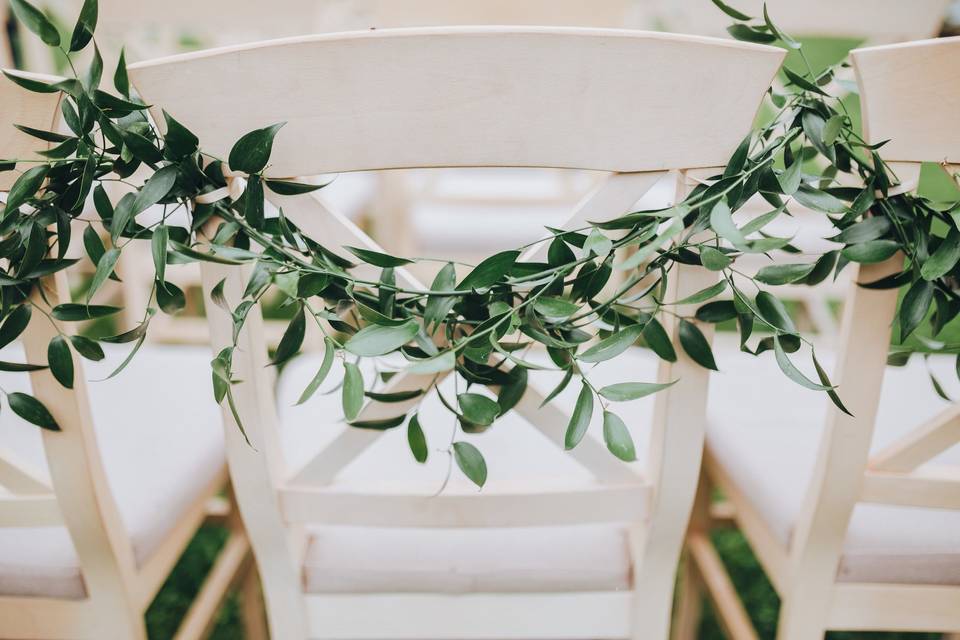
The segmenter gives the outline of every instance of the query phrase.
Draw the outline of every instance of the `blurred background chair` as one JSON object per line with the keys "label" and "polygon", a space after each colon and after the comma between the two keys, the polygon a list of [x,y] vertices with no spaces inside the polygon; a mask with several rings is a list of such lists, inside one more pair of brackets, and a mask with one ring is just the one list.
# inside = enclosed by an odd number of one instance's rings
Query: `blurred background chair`
{"label": "blurred background chair", "polygon": [[[48,343],[59,335],[67,342],[74,372],[72,389],[65,388],[46,370],[16,373],[6,364],[0,382],[7,403],[30,401],[18,394],[31,394],[44,403],[57,424],[45,420],[45,428],[30,424],[5,408],[0,419],[0,637],[18,639],[147,638],[143,615],[191,538],[214,510],[221,519],[230,515],[230,502],[220,496],[227,482],[223,438],[215,408],[210,404],[209,352],[198,349],[145,347],[122,375],[88,385],[86,370],[75,353],[83,338],[74,335],[71,327],[49,317],[49,305],[36,294],[32,316],[19,341],[3,345],[0,357],[4,362],[46,364]],[[248,589],[257,589],[245,534],[235,513],[229,521],[230,536],[176,636],[180,640],[200,639],[209,628],[231,584],[249,574]],[[0,146],[9,157],[28,159],[38,147],[37,140],[14,129],[14,122],[47,131],[57,126],[59,94],[28,93],[4,77],[0,81]],[[65,271],[43,280],[46,299],[53,305],[72,301]],[[95,378],[105,378],[124,360],[126,350],[114,348],[88,365]],[[0,173],[0,190],[8,190],[18,173]],[[4,326],[9,329],[17,320],[7,316]]]}
{"label": "blurred background chair", "polygon": [[[451,458],[433,450],[422,467],[402,452],[403,430],[376,431],[345,426],[337,397],[323,394],[337,386],[339,374],[299,409],[288,406],[317,369],[310,355],[287,366],[279,383],[279,419],[264,367],[266,354],[255,309],[234,354],[238,408],[255,448],[245,444],[229,411],[224,414],[231,472],[261,571],[273,634],[279,638],[666,638],[677,558],[698,471],[707,373],[685,357],[659,366],[639,348],[612,367],[594,369],[596,380],[652,379],[680,381],[648,402],[640,401],[624,409],[641,452],[633,468],[611,457],[596,438],[600,422],[569,456],[560,450],[573,399],[565,394],[556,408],[537,409],[547,388],[529,388],[520,404],[485,434],[460,434],[431,391],[419,410],[429,443],[474,442],[488,457],[492,478],[480,495],[457,474],[445,484]],[[274,143],[271,171],[274,176],[421,166],[565,167],[614,172],[566,223],[574,228],[587,219],[618,215],[669,171],[724,163],[745,133],[783,54],[774,48],[618,31],[491,28],[382,32],[316,38],[135,65],[130,75],[146,101],[170,108],[217,153],[259,118],[288,121]],[[310,194],[275,201],[301,229],[339,253],[344,245],[375,246],[369,238]],[[241,270],[203,263],[205,291],[226,277],[226,298],[235,305],[245,284]],[[717,274],[682,266],[671,278],[678,298],[705,287]],[[718,134],[698,135],[710,120],[698,116],[703,91],[712,95],[711,112],[731,125]],[[400,372],[387,382],[386,390],[429,388],[433,377]],[[215,350],[232,342],[226,314],[209,313]],[[358,420],[388,418],[411,407],[408,403],[367,405]],[[258,95],[243,91],[236,68],[261,79]],[[422,288],[413,275],[397,270],[398,283]],[[449,375],[440,388],[455,394],[462,383]],[[302,60],[340,59],[338,66],[303,65]],[[634,74],[623,75],[621,61],[634,60]],[[227,107],[257,99],[255,110]],[[673,177],[681,196],[688,176]],[[678,328],[671,316],[663,318],[673,336]]]}
{"label": "blurred background chair", "polygon": [[[738,640],[757,637],[709,538],[711,487],[717,487],[733,508],[733,522],[745,534],[782,600],[777,638],[785,640],[820,638],[830,629],[960,632],[960,413],[955,405],[945,403],[929,380],[935,374],[950,396],[957,396],[955,357],[931,356],[925,364],[916,354],[904,368],[886,367],[898,290],[868,290],[853,283],[847,295],[841,347],[831,360],[839,395],[854,416],[842,414],[823,395],[815,396],[779,375],[773,363],[728,359],[726,380],[720,377],[712,383],[704,477],[688,541],[687,603],[680,640],[695,638],[696,586],[704,586],[731,637]],[[921,162],[953,163],[954,172],[960,159],[960,129],[955,115],[960,103],[960,37],[856,50],[852,53],[865,113],[864,128],[868,142],[891,141],[881,153],[906,185],[919,174]],[[852,280],[870,283],[901,268],[902,256],[878,265],[862,265]],[[750,401],[744,402],[742,389],[751,389]]]}

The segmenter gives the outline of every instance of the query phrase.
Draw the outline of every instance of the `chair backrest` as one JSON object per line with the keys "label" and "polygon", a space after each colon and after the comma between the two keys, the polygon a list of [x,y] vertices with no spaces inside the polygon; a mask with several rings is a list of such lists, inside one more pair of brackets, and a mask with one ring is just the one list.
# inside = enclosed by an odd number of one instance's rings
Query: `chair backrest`
{"label": "chair backrest", "polygon": [[[71,351],[74,360],[75,378],[73,389],[66,389],[56,381],[48,370],[30,372],[32,394],[44,403],[59,425],[61,431],[41,430],[50,483],[10,450],[0,452],[0,485],[8,491],[0,497],[0,521],[5,526],[31,527],[66,526],[77,551],[88,596],[115,610],[138,610],[133,586],[137,571],[132,547],[106,479],[93,427],[86,381],[81,363]],[[23,124],[45,130],[56,129],[59,95],[27,92],[3,76],[0,80],[0,155],[29,158],[45,144],[14,129],[13,124]],[[32,302],[41,310],[34,310],[29,325],[21,336],[27,363],[46,363],[48,344],[54,337],[71,333],[70,328],[43,317],[51,305],[70,301],[65,271],[43,280],[45,300],[37,293]],[[0,174],[5,190],[18,172]]]}
{"label": "chair backrest", "polygon": [[13,52],[11,42],[9,38],[8,29],[10,16],[6,2],[0,6],[0,68],[5,67],[11,67],[13,63]]}
{"label": "chair backrest", "polygon": [[[915,40],[937,36],[951,0],[918,0],[907,2],[896,0],[806,0],[799,2],[792,0],[767,0],[766,5],[771,17],[775,23],[793,36],[815,36],[859,39],[874,44]],[[665,28],[671,31],[709,35],[726,35],[726,29],[733,20],[709,4],[698,0],[658,0],[658,14]],[[764,0],[743,0],[729,4],[751,16],[762,17]]]}
{"label": "chair backrest", "polygon": [[[276,138],[269,172],[276,176],[397,168],[483,166],[598,169],[615,172],[572,216],[569,225],[624,213],[665,170],[723,165],[749,129],[757,108],[784,55],[779,49],[692,37],[628,31],[551,28],[460,28],[376,31],[292,39],[179,56],[131,66],[131,79],[147,102],[161,106],[198,135],[210,152],[222,155],[244,132],[276,122],[287,122]],[[684,411],[685,385],[702,385],[706,371],[683,359],[660,370],[661,378],[682,381],[659,397],[647,486],[589,437],[570,453],[606,485],[605,492],[490,494],[459,496],[342,494],[327,488],[334,475],[380,435],[369,430],[349,428],[295,474],[283,466],[257,311],[252,312],[234,357],[237,407],[254,448],[247,445],[228,412],[224,411],[231,472],[268,594],[298,592],[297,542],[290,542],[287,525],[310,521],[369,526],[444,527],[533,526],[595,521],[638,521],[638,504],[652,505],[649,522],[677,518],[657,536],[680,544],[696,482],[703,427],[702,416],[665,424]],[[285,213],[307,233],[337,252],[346,244],[376,245],[342,218],[309,196],[282,199]],[[558,444],[566,421],[560,410],[537,411],[536,393],[527,390],[524,417]],[[237,304],[245,283],[238,268],[202,263],[206,294],[224,278],[227,301]],[[233,343],[227,314],[208,313],[215,350]],[[387,417],[410,409],[410,404],[367,404],[359,419]],[[392,377],[388,391],[428,387],[430,380],[410,374]],[[703,287],[702,279],[681,274],[673,281],[689,294]],[[413,279],[398,272],[398,280],[421,288]],[[335,423],[335,416],[316,416],[317,420]],[[256,92],[249,89],[248,78],[256,78]]]}
{"label": "chair backrest", "polygon": [[[960,469],[945,477],[928,478],[920,467],[960,441],[960,413],[954,405],[870,458],[870,454],[898,294],[898,289],[874,290],[858,286],[900,271],[904,260],[901,255],[880,264],[860,266],[845,302],[841,347],[833,381],[854,418],[831,407],[811,485],[792,542],[792,568],[827,584],[834,580],[851,513],[857,502],[960,509]],[[915,188],[921,162],[957,161],[960,156],[960,122],[949,114],[960,106],[960,83],[954,81],[960,71],[960,37],[853,50],[852,54],[864,109],[864,129],[869,143],[891,140],[879,150],[906,189]]]}

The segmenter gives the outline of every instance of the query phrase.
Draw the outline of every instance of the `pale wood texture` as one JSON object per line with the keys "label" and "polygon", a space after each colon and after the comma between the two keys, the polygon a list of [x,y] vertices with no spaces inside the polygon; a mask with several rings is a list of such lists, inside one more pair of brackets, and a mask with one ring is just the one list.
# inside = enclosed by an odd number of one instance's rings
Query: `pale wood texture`
{"label": "pale wood texture", "polygon": [[[710,479],[734,506],[736,522],[746,535],[782,599],[777,640],[803,640],[822,637],[827,630],[960,631],[960,588],[953,586],[839,583],[838,574],[849,522],[855,505],[862,502],[944,509],[960,509],[960,469],[925,464],[958,442],[957,411],[953,406],[869,458],[898,292],[864,289],[853,283],[847,296],[836,369],[831,378],[854,417],[830,407],[804,504],[785,548],[708,448],[705,467]],[[853,53],[864,109],[864,126],[869,143],[892,139],[880,152],[901,180],[900,193],[916,189],[920,161],[955,160],[960,129],[946,110],[960,105],[960,89],[955,81],[960,40],[948,39],[857,50]],[[904,260],[900,255],[882,264],[860,265],[853,282],[869,282],[900,271]],[[720,610],[721,619],[737,620],[740,616],[738,602],[730,602],[719,584],[707,588]],[[710,566],[708,540],[694,531],[689,541],[691,552]]]}
{"label": "pale wood texture", "polygon": [[[590,494],[439,496],[338,493],[324,483],[377,438],[364,433],[345,435],[292,477],[281,455],[259,310],[252,311],[234,354],[236,408],[251,440],[248,446],[228,408],[224,408],[231,473],[261,574],[272,635],[278,638],[666,638],[677,561],[695,491],[703,439],[706,374],[684,357],[659,372],[660,381],[682,379],[658,400],[648,478],[611,471],[589,447],[578,455],[599,478],[614,481]],[[298,176],[321,172],[432,166],[540,166],[632,172],[677,169],[679,196],[696,168],[720,166],[742,139],[784,52],[768,48],[657,34],[575,29],[466,28],[383,32],[302,38],[178,57],[132,66],[131,77],[146,101],[163,106],[215,148],[225,152],[237,135],[275,121],[286,121],[271,157],[273,175]],[[298,524],[310,521],[387,526],[515,526],[580,522],[611,518],[631,520],[635,586],[631,593],[421,594],[305,595],[299,578],[304,540]],[[304,197],[280,200],[304,207],[294,221],[334,250],[344,243],[374,246],[344,219]],[[206,263],[202,267],[215,350],[231,345],[232,319],[209,302],[209,291],[224,278],[227,300],[236,306],[245,282],[243,269]],[[653,175],[615,175],[573,222],[620,214],[644,193]],[[683,267],[671,275],[677,297],[698,289],[717,275]],[[554,441],[567,419],[562,412],[535,412],[527,405],[522,412]],[[259,90],[252,94],[245,83],[256,76]],[[624,60],[634,67],[625,75]]]}
{"label": "pale wood texture", "polygon": [[[47,131],[54,129],[60,97],[60,93],[49,93],[45,94],[28,92],[18,86],[4,75],[0,81],[0,159],[27,160],[39,158],[36,151],[45,149],[48,144],[14,128],[14,123]],[[21,172],[32,167],[31,162],[18,163],[16,171],[0,172],[0,191],[8,191]],[[16,72],[20,75],[33,79],[45,81],[56,81],[60,78]]]}
{"label": "pale wood texture", "polygon": [[[769,13],[775,23],[794,36],[819,36],[861,39],[876,44],[922,39],[936,36],[945,17],[950,0],[845,0],[841,1],[827,0],[765,0]],[[667,30],[708,35],[727,36],[726,29],[733,21],[728,16],[697,0],[657,0],[655,12]],[[742,0],[731,5],[751,16],[762,17],[764,0]]]}
{"label": "pale wood texture", "polygon": [[932,41],[859,49],[851,54],[858,81],[863,105],[865,135],[873,141],[891,140],[880,152],[886,161],[960,163],[960,136],[949,135],[956,127],[956,115],[960,107],[960,87],[957,82],[960,72],[960,36]]}
{"label": "pale wood texture", "polygon": [[[652,33],[577,29],[504,28],[499,32],[467,27],[458,29],[408,30],[318,36],[184,55],[131,66],[130,73],[139,90],[202,136],[207,151],[225,158],[234,141],[248,131],[279,122],[287,123],[277,136],[270,175],[286,176],[407,167],[519,166],[591,169],[630,172],[723,165],[749,126],[761,98],[784,55],[774,48]],[[257,91],[284,99],[250,101],[250,78],[257,78]],[[711,95],[709,115],[704,117],[700,98]],[[556,108],[576,100],[579,108]],[[630,61],[630,73],[624,73],[623,61]],[[591,100],[576,99],[586,92]]]}

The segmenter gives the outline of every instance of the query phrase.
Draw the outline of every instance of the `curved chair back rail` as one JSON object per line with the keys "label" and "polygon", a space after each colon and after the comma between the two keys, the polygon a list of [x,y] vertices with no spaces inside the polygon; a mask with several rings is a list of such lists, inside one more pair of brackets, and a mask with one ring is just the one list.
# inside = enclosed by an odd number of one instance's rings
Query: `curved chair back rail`
{"label": "curved chair back rail", "polygon": [[577,168],[629,172],[723,165],[749,128],[755,111],[783,56],[781,50],[753,45],[655,33],[557,28],[451,28],[326,35],[284,40],[173,57],[131,65],[130,74],[140,92],[198,134],[210,152],[225,158],[231,144],[247,131],[286,121],[277,138],[270,173],[275,176],[311,175],[328,172],[419,167],[498,166]]}
{"label": "curved chair back rail", "polygon": [[[331,483],[339,472],[381,436],[379,432],[347,428],[302,467],[289,470],[282,449],[259,310],[253,308],[234,352],[236,406],[253,446],[247,445],[228,409],[223,411],[232,478],[261,572],[274,637],[341,637],[666,638],[677,560],[697,480],[703,435],[707,372],[680,353],[677,363],[662,363],[656,378],[677,383],[657,396],[644,477],[609,456],[598,441],[587,437],[570,455],[597,480],[589,490],[577,491],[439,496],[347,492]],[[683,197],[693,173],[712,175],[748,133],[753,116],[785,53],[778,49],[693,37],[613,30],[477,27],[366,32],[288,39],[134,64],[130,76],[145,100],[165,109],[198,135],[208,150],[225,158],[235,139],[252,129],[284,121],[271,156],[271,175],[286,176],[375,169],[463,166],[530,166],[599,169],[614,172],[574,209],[566,228],[626,212],[667,170],[677,170],[677,197]],[[616,520],[628,519],[634,588],[577,595],[592,604],[571,623],[568,594],[353,594],[303,593],[302,524],[313,522],[371,527],[527,527]],[[274,200],[303,231],[337,252],[345,245],[380,248],[344,217],[310,194]],[[538,411],[541,398],[530,388],[516,411],[553,443],[560,443],[569,416],[552,405]],[[243,269],[203,262],[201,268],[206,298],[220,281],[230,305],[238,302],[245,285]],[[715,273],[681,265],[670,279],[678,300],[716,282]],[[208,315],[215,350],[232,344],[232,320],[216,310]],[[429,387],[430,379],[402,372],[390,379],[387,392]],[[357,420],[388,417],[411,407],[370,402]],[[434,613],[399,622],[389,611],[397,607]],[[397,282],[424,287],[400,268]],[[679,328],[671,316],[662,320],[675,340]],[[316,418],[334,423],[339,418],[325,414]],[[691,316],[694,310],[681,306],[677,313]],[[538,248],[523,259],[537,259]]]}

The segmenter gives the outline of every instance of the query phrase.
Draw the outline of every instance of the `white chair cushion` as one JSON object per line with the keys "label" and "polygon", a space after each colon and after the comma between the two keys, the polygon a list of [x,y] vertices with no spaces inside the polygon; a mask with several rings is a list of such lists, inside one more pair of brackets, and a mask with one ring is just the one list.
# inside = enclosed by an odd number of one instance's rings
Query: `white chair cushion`
{"label": "white chair cushion", "polygon": [[[209,348],[144,346],[124,372],[111,379],[101,381],[123,360],[131,345],[107,349],[107,358],[99,363],[84,362],[90,389],[92,413],[105,472],[140,567],[150,558],[181,517],[224,467],[225,459],[220,412],[212,397]],[[82,598],[86,594],[78,559],[67,529],[60,527],[37,528],[0,528],[0,595]],[[0,442],[46,476],[47,465],[38,428],[23,421],[5,409],[0,416]],[[5,390],[30,392],[27,374],[0,373],[0,384]],[[0,359],[23,362],[23,351],[18,345],[0,351]]]}
{"label": "white chair cushion", "polygon": [[[829,400],[821,393],[809,391],[788,380],[778,369],[770,352],[757,359],[744,354],[724,353],[717,356],[721,372],[711,379],[707,448],[785,546],[789,543],[812,475]],[[841,581],[901,583],[960,584],[960,512],[859,503],[853,511],[838,577]],[[944,409],[948,405],[935,394],[920,357],[914,356],[907,368],[888,367],[873,445],[875,452]],[[952,358],[933,358],[929,362],[941,382],[956,397],[957,385]],[[930,463],[934,465],[960,465],[960,447],[955,446]],[[829,354],[818,354],[829,372],[833,363]]]}
{"label": "white chair cushion", "polygon": [[[607,590],[629,588],[630,562],[625,539],[625,523],[567,527],[435,530],[314,526],[304,568],[305,588],[318,592],[419,591],[423,592]],[[442,487],[450,463],[445,451],[456,427],[453,419],[433,393],[425,398],[418,414],[430,449],[427,463],[417,464],[408,450],[405,426],[388,431],[337,475],[332,485],[342,490],[433,495]],[[484,455],[490,472],[484,494],[539,490],[547,491],[597,486],[592,474],[513,411],[483,434],[456,433],[457,439],[474,443]],[[290,362],[279,379],[277,396],[281,415],[283,448],[290,469],[298,469],[344,429],[338,386],[342,375],[337,366],[312,400],[298,407],[292,406],[319,366],[319,356],[309,355]],[[589,379],[597,385],[628,381],[654,381],[657,362],[646,352],[639,349],[592,369]],[[632,465],[642,472],[647,450],[653,397],[616,405],[615,409],[628,424],[637,446],[639,461]],[[456,468],[444,494],[475,494],[477,490]],[[537,372],[529,377],[532,385],[546,393],[561,379],[559,373]],[[574,383],[553,402],[571,412],[579,389]],[[603,440],[599,407],[587,437]],[[447,398],[456,397],[450,379],[440,386]],[[364,378],[374,379],[368,366]]]}

